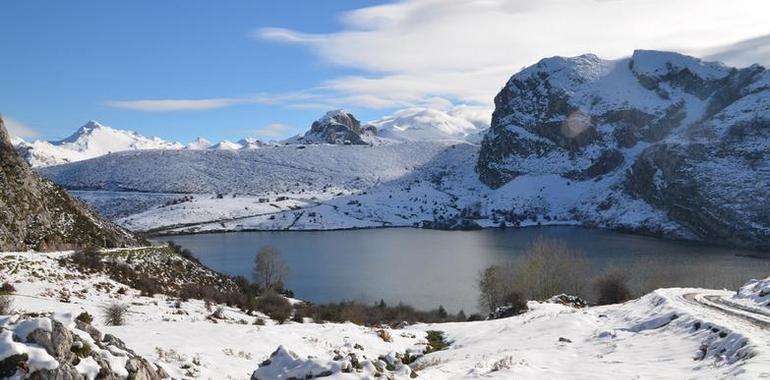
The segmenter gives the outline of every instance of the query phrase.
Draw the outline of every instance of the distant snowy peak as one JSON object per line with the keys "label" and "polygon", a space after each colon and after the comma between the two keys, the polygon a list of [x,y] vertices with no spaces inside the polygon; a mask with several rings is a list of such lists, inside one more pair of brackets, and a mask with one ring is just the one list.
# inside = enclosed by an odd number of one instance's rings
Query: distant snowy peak
{"label": "distant snowy peak", "polygon": [[263,147],[267,145],[266,143],[258,139],[254,138],[245,138],[240,140],[239,139],[238,143],[241,147],[241,149],[255,149]]}
{"label": "distant snowy peak", "polygon": [[223,140],[218,143],[211,146],[210,149],[217,150],[238,150],[242,148],[243,148],[243,146],[237,143],[232,142],[227,140]]}
{"label": "distant snowy peak", "polygon": [[18,142],[17,147],[32,166],[49,166],[88,159],[119,151],[155,149],[179,149],[183,147],[180,143],[169,142],[156,137],[147,137],[132,131],[115,129],[101,124],[95,121],[89,121],[70,136],[62,140],[56,141],[36,141],[29,143],[22,141]]}
{"label": "distant snowy peak", "polygon": [[203,138],[199,137],[194,140],[188,144],[186,146],[187,149],[194,150],[204,150],[211,146],[211,142]]}
{"label": "distant snowy peak", "polygon": [[468,141],[480,135],[480,133],[488,128],[491,117],[491,111],[464,107],[457,107],[449,111],[426,108],[410,108],[401,110],[379,120],[370,123],[377,128],[379,137],[401,141],[423,141],[456,140]]}
{"label": "distant snowy peak", "polygon": [[370,143],[372,138],[378,133],[373,126],[369,125],[362,126],[359,120],[354,117],[351,113],[341,109],[327,112],[323,117],[317,120],[311,125],[311,129],[302,136],[291,139],[289,142],[318,144],[316,143],[327,144],[365,145]]}

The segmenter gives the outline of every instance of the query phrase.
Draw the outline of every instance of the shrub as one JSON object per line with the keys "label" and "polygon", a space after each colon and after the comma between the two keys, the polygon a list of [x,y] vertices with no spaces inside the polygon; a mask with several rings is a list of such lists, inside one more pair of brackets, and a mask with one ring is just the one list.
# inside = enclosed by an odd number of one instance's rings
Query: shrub
{"label": "shrub", "polygon": [[92,348],[87,342],[81,341],[77,341],[72,345],[71,350],[77,357],[81,358],[85,358],[90,356],[92,352]]}
{"label": "shrub", "polygon": [[212,317],[216,319],[220,319],[221,320],[225,319],[224,310],[225,309],[221,306],[218,306],[214,311],[211,316]]}
{"label": "shrub", "polygon": [[492,318],[504,318],[513,316],[521,314],[527,311],[528,308],[526,300],[520,292],[514,291],[507,294],[504,298],[504,305],[499,309],[492,313]]}
{"label": "shrub", "polygon": [[116,326],[120,326],[125,324],[125,319],[129,309],[127,305],[115,302],[114,302],[103,307],[103,318],[106,325]]}
{"label": "shrub", "polygon": [[443,332],[434,330],[428,330],[426,338],[428,342],[428,346],[425,353],[429,353],[445,349],[449,346],[449,342],[447,341]]}
{"label": "shrub", "polygon": [[10,296],[6,295],[0,295],[0,315],[9,315],[13,313],[13,300]]}
{"label": "shrub", "polygon": [[388,331],[383,329],[380,329],[376,331],[376,334],[385,342],[391,342],[394,340],[393,339],[391,335]]}
{"label": "shrub", "polygon": [[76,320],[78,320],[87,324],[92,324],[93,320],[93,316],[87,312],[81,312],[76,318]]}
{"label": "shrub", "polygon": [[594,282],[594,287],[597,294],[597,303],[600,305],[605,305],[625,302],[632,298],[627,285],[627,277],[625,273],[615,270],[616,271],[611,271],[597,278]]}
{"label": "shrub", "polygon": [[73,263],[82,269],[85,269],[95,271],[100,271],[104,268],[101,255],[96,247],[88,246],[83,249],[73,253],[70,257]]}
{"label": "shrub", "polygon": [[167,243],[169,247],[173,252],[186,259],[195,263],[202,265],[199,259],[193,255],[193,254],[190,250],[183,247],[169,240]]}
{"label": "shrub", "polygon": [[290,317],[293,310],[292,306],[286,298],[272,291],[268,291],[257,299],[257,309],[271,317],[270,318],[282,323]]}
{"label": "shrub", "polygon": [[135,280],[132,285],[135,289],[139,290],[142,296],[153,297],[155,294],[163,292],[162,286],[160,282],[146,275],[142,275]]}
{"label": "shrub", "polygon": [[13,285],[8,282],[4,282],[0,287],[0,294],[10,294],[15,293],[16,289]]}

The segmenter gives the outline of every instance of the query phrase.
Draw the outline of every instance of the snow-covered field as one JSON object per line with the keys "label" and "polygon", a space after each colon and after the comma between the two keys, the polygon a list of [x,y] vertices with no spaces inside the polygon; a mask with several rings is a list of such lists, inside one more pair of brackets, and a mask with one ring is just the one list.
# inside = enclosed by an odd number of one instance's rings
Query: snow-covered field
{"label": "snow-covered field", "polygon": [[[287,374],[303,377],[308,371],[331,374],[330,378],[350,379],[373,378],[378,366],[392,378],[408,378],[413,369],[423,379],[510,378],[535,379],[549,378],[570,379],[712,379],[725,378],[756,379],[770,376],[770,317],[766,313],[767,282],[751,282],[738,292],[697,289],[662,289],[623,304],[579,309],[558,304],[530,302],[530,312],[514,317],[488,321],[412,325],[399,329],[385,328],[392,338],[391,342],[384,341],[375,329],[347,323],[275,323],[262,314],[248,315],[236,309],[224,307],[224,319],[212,319],[202,300],[190,300],[176,305],[176,299],[166,296],[142,297],[137,290],[118,291],[126,286],[101,275],[86,275],[61,266],[57,260],[69,253],[0,253],[1,280],[10,282],[17,289],[12,297],[17,316],[26,313],[54,313],[54,318],[70,326],[73,317],[85,311],[95,316],[94,326],[105,333],[113,334],[125,342],[128,347],[175,378],[248,379],[256,369],[258,378],[287,378]],[[14,350],[34,351],[36,347],[9,340],[10,330],[18,335],[34,326],[45,326],[45,319],[26,322],[0,317],[3,334],[0,340],[0,362]],[[450,344],[447,349],[426,354],[407,367],[394,358],[407,353],[418,354],[426,349],[426,333],[429,329],[444,332]],[[101,319],[103,305],[115,300],[131,305],[125,326],[105,326]],[[361,369],[346,373],[341,371],[351,360],[351,352],[362,364]],[[41,366],[54,366],[55,362],[38,349],[36,357]],[[751,303],[757,310],[749,312],[729,305]],[[259,366],[279,348],[270,365]],[[120,352],[115,352],[111,362],[121,364]],[[265,320],[265,325],[254,325],[257,319]]]}

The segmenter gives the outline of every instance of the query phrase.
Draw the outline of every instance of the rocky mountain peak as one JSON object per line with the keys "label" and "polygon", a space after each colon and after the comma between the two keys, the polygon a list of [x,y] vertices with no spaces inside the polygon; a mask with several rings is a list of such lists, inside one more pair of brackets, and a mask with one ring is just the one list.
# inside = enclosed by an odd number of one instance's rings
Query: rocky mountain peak
{"label": "rocky mountain peak", "polygon": [[362,127],[361,122],[351,113],[341,109],[328,111],[323,117],[317,120],[311,125],[311,129],[301,138],[302,141],[312,143],[344,144],[361,145],[369,144],[365,139],[376,134],[376,128],[369,125]]}
{"label": "rocky mountain peak", "polygon": [[45,250],[54,250],[67,249],[87,245],[114,247],[136,245],[144,242],[125,230],[99,217],[61,188],[39,177],[19,154],[11,141],[2,119],[0,119],[0,251],[18,251],[30,249]]}

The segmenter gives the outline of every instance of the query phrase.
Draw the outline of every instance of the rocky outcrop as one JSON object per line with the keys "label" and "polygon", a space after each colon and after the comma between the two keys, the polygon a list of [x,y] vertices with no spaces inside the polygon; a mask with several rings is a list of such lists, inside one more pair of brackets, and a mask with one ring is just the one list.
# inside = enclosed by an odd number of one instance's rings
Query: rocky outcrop
{"label": "rocky outcrop", "polygon": [[513,76],[496,97],[491,127],[483,140],[476,168],[481,181],[493,188],[499,188],[521,177],[558,176],[572,181],[601,183],[593,187],[603,189],[594,200],[597,211],[590,211],[591,205],[575,205],[575,217],[591,224],[638,230],[639,226],[617,219],[620,214],[628,215],[629,210],[624,210],[623,199],[642,201],[667,218],[654,224],[676,225],[676,236],[723,244],[770,249],[770,196],[766,189],[770,184],[770,73],[759,65],[738,69],[673,53],[637,50],[631,58],[609,61],[590,55],[571,58],[556,57],[545,59]]}
{"label": "rocky outcrop", "polygon": [[343,110],[328,111],[325,116],[313,123],[310,130],[302,137],[299,138],[300,142],[307,143],[321,143],[336,144],[359,145],[368,145],[366,139],[376,135],[376,127],[369,125],[362,126],[360,121],[355,118],[351,113]]}
{"label": "rocky outcrop", "polygon": [[118,247],[136,245],[144,242],[125,230],[101,218],[58,186],[39,177],[18,153],[10,141],[7,131],[0,118],[0,251],[15,251],[31,249],[44,250],[58,250],[90,245],[105,247]]}
{"label": "rocky outcrop", "polygon": [[[0,361],[0,377],[25,378],[40,380],[78,380],[96,377],[100,379],[116,379],[157,380],[170,377],[163,369],[151,363],[128,348],[120,339],[108,334],[101,338],[101,333],[90,325],[79,320],[76,328],[89,334],[85,337],[66,327],[59,321],[49,317],[32,319],[21,319],[14,323],[0,326],[0,332],[5,336],[13,335],[13,341],[4,340],[0,341],[0,352],[17,352]],[[126,363],[120,367],[116,367],[121,363]]]}

